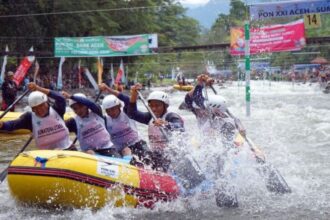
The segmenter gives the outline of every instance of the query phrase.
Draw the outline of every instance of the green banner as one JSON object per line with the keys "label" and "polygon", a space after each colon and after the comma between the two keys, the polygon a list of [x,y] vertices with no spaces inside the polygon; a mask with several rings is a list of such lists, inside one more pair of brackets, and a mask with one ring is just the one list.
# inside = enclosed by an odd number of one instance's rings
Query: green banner
{"label": "green banner", "polygon": [[120,36],[107,36],[87,37],[83,37],[71,38],[67,37],[55,38],[55,52],[54,50],[55,57],[102,57],[123,56],[146,55],[152,54],[158,46],[157,38],[157,34],[146,34],[142,35]]}

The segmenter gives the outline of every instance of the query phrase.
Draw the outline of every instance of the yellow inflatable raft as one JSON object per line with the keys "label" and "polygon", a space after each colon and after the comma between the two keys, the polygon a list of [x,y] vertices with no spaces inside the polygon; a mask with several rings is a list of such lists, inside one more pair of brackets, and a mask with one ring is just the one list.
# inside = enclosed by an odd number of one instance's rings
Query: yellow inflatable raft
{"label": "yellow inflatable raft", "polygon": [[[18,119],[24,112],[9,112],[0,120],[3,121],[9,121]],[[11,132],[5,131],[0,131],[0,133],[13,134],[27,134],[32,133],[29,130],[25,129],[20,129]],[[65,112],[64,118],[65,120],[71,118],[69,117],[73,117],[75,115],[74,112],[67,112],[66,114]],[[0,116],[3,112],[4,111],[0,111]]]}
{"label": "yellow inflatable raft", "polygon": [[174,179],[167,174],[162,173],[150,170],[141,169],[125,163],[125,160],[107,157],[90,155],[81,152],[48,150],[36,150],[22,153],[12,162],[8,170],[8,183],[11,193],[16,200],[28,204],[50,207],[65,207],[84,208],[86,207],[94,209],[100,208],[109,203],[115,206],[137,207],[141,206],[151,208],[157,201],[170,201],[176,198],[179,193],[179,189]]}
{"label": "yellow inflatable raft", "polygon": [[184,91],[188,91],[192,90],[194,86],[192,85],[182,85],[177,84],[173,85],[173,88],[177,90]]}

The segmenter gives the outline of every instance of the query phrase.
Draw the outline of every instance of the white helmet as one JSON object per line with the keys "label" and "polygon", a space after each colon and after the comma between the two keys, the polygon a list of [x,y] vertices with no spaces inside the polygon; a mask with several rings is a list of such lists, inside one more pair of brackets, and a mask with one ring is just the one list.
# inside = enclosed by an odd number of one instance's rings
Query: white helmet
{"label": "white helmet", "polygon": [[148,101],[155,100],[161,101],[167,105],[169,105],[169,97],[167,93],[160,91],[155,91],[151,93],[150,93],[147,99]]}
{"label": "white helmet", "polygon": [[[81,93],[77,93],[72,96],[87,98],[85,94]],[[75,100],[71,99],[69,99],[69,106],[73,106],[72,105],[77,103]]]}
{"label": "white helmet", "polygon": [[28,103],[31,108],[39,105],[43,103],[47,102],[48,99],[46,94],[43,93],[39,91],[35,91],[31,93],[28,98]]}
{"label": "white helmet", "polygon": [[216,109],[220,110],[222,112],[226,112],[227,110],[227,102],[225,98],[221,96],[217,95],[213,95],[215,96],[210,96],[209,95],[208,100],[205,100],[204,103],[205,108]]}
{"label": "white helmet", "polygon": [[121,103],[120,101],[116,96],[112,95],[108,95],[103,99],[102,104],[103,109],[108,109],[122,104]]}

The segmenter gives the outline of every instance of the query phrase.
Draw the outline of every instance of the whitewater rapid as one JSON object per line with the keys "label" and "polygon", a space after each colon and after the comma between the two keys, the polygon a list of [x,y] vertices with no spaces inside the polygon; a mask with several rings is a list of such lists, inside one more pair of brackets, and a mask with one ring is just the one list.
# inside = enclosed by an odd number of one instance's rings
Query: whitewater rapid
{"label": "whitewater rapid", "polygon": [[[180,199],[171,203],[159,204],[154,210],[105,207],[97,212],[88,209],[60,210],[49,210],[40,208],[17,205],[11,196],[6,181],[0,185],[0,219],[91,219],[230,219],[330,219],[330,159],[330,99],[329,94],[324,94],[316,84],[292,84],[288,82],[251,81],[251,116],[247,117],[245,113],[245,87],[235,82],[227,83],[223,86],[215,86],[216,90],[228,100],[229,108],[234,115],[239,118],[246,127],[248,136],[264,151],[267,160],[279,170],[291,188],[293,193],[285,195],[275,195],[267,191],[264,184],[255,172],[253,164],[241,163],[235,167],[237,176],[233,181],[237,187],[240,206],[236,209],[217,208],[213,199],[192,198],[188,200]],[[171,91],[170,96],[171,105],[170,110],[179,113],[184,119],[189,138],[195,137],[199,135],[195,118],[191,113],[183,110],[177,110],[184,98],[185,92],[173,91],[169,88],[160,88],[166,91]],[[0,159],[1,171],[5,168],[10,160],[24,143],[28,136],[18,136],[14,139],[1,134]],[[217,146],[204,149],[194,145],[192,138],[191,152],[201,162],[202,168],[207,170],[209,165],[203,162],[205,154],[216,153]],[[140,126],[141,132],[146,138],[146,126]],[[210,95],[213,90],[209,90]]]}

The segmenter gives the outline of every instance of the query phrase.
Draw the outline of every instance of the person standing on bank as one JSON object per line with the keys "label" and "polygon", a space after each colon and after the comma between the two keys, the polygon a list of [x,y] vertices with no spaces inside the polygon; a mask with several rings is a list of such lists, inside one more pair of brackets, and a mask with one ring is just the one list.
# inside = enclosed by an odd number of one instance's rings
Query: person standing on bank
{"label": "person standing on bank", "polygon": [[[0,122],[0,129],[2,130],[11,131],[19,129],[27,129],[33,132],[33,136],[35,140],[37,148],[42,149],[75,150],[69,137],[69,131],[63,119],[66,107],[66,102],[64,97],[59,93],[36,85],[36,84],[32,82],[27,85],[29,90],[33,91],[28,98],[28,103],[32,110],[21,115],[19,119],[5,122]],[[55,102],[52,106],[48,102],[48,97],[53,98]]]}
{"label": "person standing on bank", "polygon": [[[3,83],[1,88],[2,90],[2,103],[1,110],[6,110],[8,106],[9,106],[15,101],[17,94],[17,86],[15,82],[13,81],[14,75],[15,74],[11,71],[9,71],[6,76],[4,83]],[[10,110],[10,111],[14,111],[15,110],[15,106],[13,106]]]}

